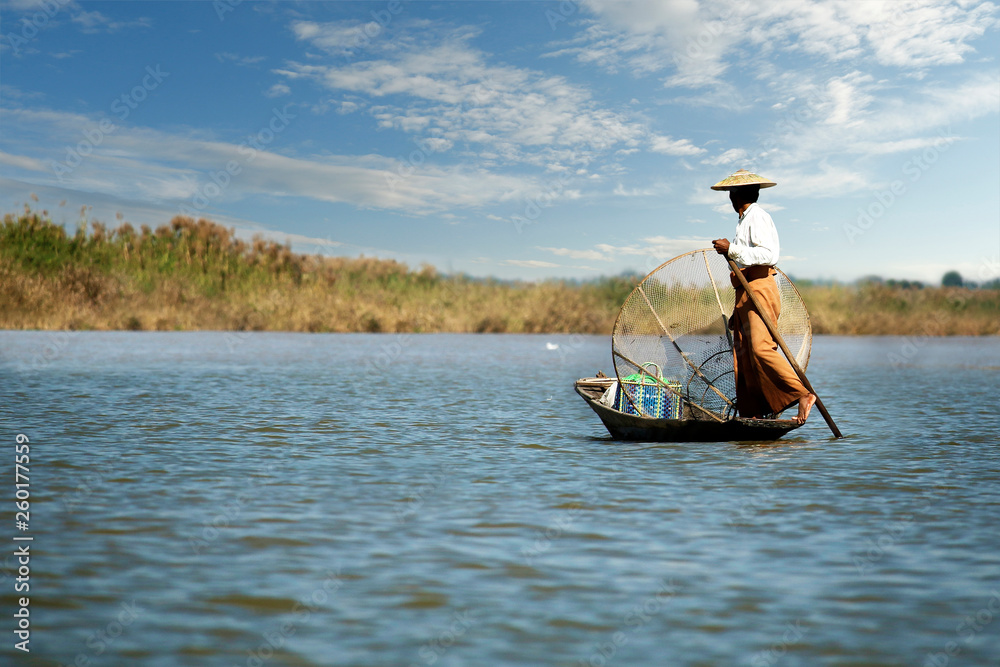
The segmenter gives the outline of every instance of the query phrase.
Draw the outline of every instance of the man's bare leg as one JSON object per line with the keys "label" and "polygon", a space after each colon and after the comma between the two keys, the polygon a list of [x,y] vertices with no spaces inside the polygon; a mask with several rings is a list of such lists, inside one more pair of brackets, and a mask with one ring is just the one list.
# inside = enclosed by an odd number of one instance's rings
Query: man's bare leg
{"label": "man's bare leg", "polygon": [[816,402],[817,398],[815,394],[810,393],[799,401],[798,408],[798,413],[795,419],[795,421],[801,424],[805,423],[813,406]]}

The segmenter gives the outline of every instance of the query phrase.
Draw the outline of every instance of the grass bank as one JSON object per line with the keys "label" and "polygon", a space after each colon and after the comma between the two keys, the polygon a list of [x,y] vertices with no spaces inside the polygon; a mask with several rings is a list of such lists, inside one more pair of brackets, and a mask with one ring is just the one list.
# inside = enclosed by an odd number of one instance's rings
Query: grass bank
{"label": "grass bank", "polygon": [[[415,270],[393,260],[335,258],[294,254],[288,247],[258,238],[249,243],[234,237],[230,231],[209,221],[178,216],[155,231],[145,226],[137,230],[127,223],[113,230],[97,223],[71,234],[42,215],[27,209],[21,215],[5,215],[0,233],[0,329],[271,330],[314,332],[422,332],[611,333],[617,310],[638,279],[619,276],[584,282],[513,283],[440,275],[429,265]],[[1000,290],[970,290],[962,288],[905,289],[875,284],[856,286],[810,286],[801,288],[817,333],[969,335],[1000,334]]]}

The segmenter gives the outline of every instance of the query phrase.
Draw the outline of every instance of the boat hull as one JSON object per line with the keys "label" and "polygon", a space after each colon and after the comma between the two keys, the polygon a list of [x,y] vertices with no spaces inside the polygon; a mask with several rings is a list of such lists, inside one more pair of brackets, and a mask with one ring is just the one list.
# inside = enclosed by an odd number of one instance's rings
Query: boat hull
{"label": "boat hull", "polygon": [[800,426],[795,420],[733,419],[725,421],[682,419],[678,420],[653,418],[627,414],[600,403],[601,390],[593,386],[580,385],[583,380],[576,383],[575,389],[600,418],[613,438],[621,440],[656,442],[716,442],[739,441],[768,441],[778,439]]}

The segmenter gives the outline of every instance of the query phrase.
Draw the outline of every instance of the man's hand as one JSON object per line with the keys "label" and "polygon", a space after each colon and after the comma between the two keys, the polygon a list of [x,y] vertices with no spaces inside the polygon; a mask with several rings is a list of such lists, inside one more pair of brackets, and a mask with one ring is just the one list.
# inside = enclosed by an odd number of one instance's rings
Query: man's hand
{"label": "man's hand", "polygon": [[730,242],[726,239],[717,239],[713,241],[713,245],[717,253],[728,257],[728,251],[730,246]]}

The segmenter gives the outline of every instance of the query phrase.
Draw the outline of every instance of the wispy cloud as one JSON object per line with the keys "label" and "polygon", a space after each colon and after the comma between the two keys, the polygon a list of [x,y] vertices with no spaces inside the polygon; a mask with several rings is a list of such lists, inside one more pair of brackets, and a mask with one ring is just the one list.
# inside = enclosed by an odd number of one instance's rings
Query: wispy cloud
{"label": "wispy cloud", "polygon": [[560,256],[568,257],[573,259],[609,262],[625,257],[647,257],[647,269],[651,269],[666,259],[691,251],[711,246],[711,241],[707,238],[693,236],[671,237],[658,235],[640,238],[636,243],[622,246],[604,243],[594,245],[591,249],[558,248],[554,247],[538,247],[538,249]]}
{"label": "wispy cloud", "polygon": [[996,27],[1000,9],[995,3],[972,0],[902,0],[861,2],[854,0],[776,0],[766,3],[735,3],[728,0],[684,1],[665,3],[649,3],[636,0],[586,0],[585,6],[602,20],[578,37],[576,44],[557,51],[613,71],[624,68],[638,74],[666,72],[665,85],[695,87],[722,83],[733,59],[744,60],[743,54],[783,52],[832,61],[867,61],[916,72],[928,67],[962,63],[976,52],[970,42]]}
{"label": "wispy cloud", "polygon": [[733,148],[724,151],[714,157],[703,159],[701,163],[715,166],[724,165],[729,165],[742,164],[749,156],[748,152],[742,148]]}
{"label": "wispy cloud", "polygon": [[214,55],[219,62],[231,62],[238,65],[247,66],[255,65],[266,60],[266,56],[241,56],[241,55],[229,52],[219,52]]}
{"label": "wispy cloud", "polygon": [[48,166],[43,161],[30,157],[19,155],[13,155],[0,150],[0,164],[4,164],[30,171],[43,172],[48,170]]}
{"label": "wispy cloud", "polygon": [[626,187],[623,183],[619,182],[613,190],[614,196],[633,197],[645,197],[662,195],[670,191],[669,185],[664,184],[659,184],[642,188],[638,187]]}
{"label": "wispy cloud", "polygon": [[852,154],[875,155],[911,150],[953,134],[949,126],[998,112],[1000,108],[1000,74],[994,71],[968,74],[948,82],[921,83],[905,91],[884,91],[869,77],[855,74],[833,78],[821,83],[803,81],[788,91],[792,97],[807,100],[803,116],[808,122],[779,124],[768,140],[776,150],[770,155],[770,162],[780,165],[814,161],[825,156]]}
{"label": "wispy cloud", "polygon": [[[563,77],[529,69],[490,63],[488,56],[469,44],[479,33],[470,27],[455,28],[424,23],[421,30],[409,30],[406,39],[387,39],[377,57],[333,60],[326,64],[292,62],[275,71],[292,79],[309,78],[331,90],[362,98],[379,126],[446,142],[437,144],[443,152],[460,145],[477,148],[462,155],[496,165],[524,163],[549,168],[558,164],[588,164],[599,155],[617,149],[633,149],[648,141],[654,151],[671,155],[696,155],[703,151],[686,139],[652,135],[644,122],[631,118],[627,113],[602,107],[588,89]],[[328,24],[296,22],[292,29],[300,39],[332,53],[340,50],[354,29],[342,23]],[[353,100],[349,108],[358,108]]]}
{"label": "wispy cloud", "polygon": [[691,251],[711,246],[711,240],[703,237],[684,236],[675,238],[659,235],[641,238],[639,243],[623,246],[617,246],[609,244],[599,244],[595,246],[598,250],[611,256],[645,256],[662,257],[666,259]]}
{"label": "wispy cloud", "polygon": [[292,92],[289,86],[283,83],[276,83],[269,88],[265,93],[265,97],[273,98],[288,95]]}
{"label": "wispy cloud", "polygon": [[152,27],[152,20],[148,18],[139,18],[127,21],[115,20],[95,10],[91,11],[82,10],[72,16],[72,22],[80,26],[81,31],[85,33],[111,33],[130,28],[144,27]]}
{"label": "wispy cloud", "polygon": [[538,247],[538,249],[553,253],[558,256],[564,256],[573,259],[604,261],[609,258],[603,253],[596,250],[582,250],[566,248],[544,247]]}
{"label": "wispy cloud", "polygon": [[[49,140],[45,147],[34,146],[44,157],[25,158],[8,152],[0,163],[15,171],[6,173],[7,177],[148,201],[176,201],[181,203],[195,196],[209,180],[210,174],[224,168],[231,161],[241,168],[217,199],[231,201],[254,195],[309,198],[318,201],[348,203],[359,207],[405,211],[414,215],[457,208],[476,207],[539,194],[541,190],[532,178],[501,174],[459,166],[423,166],[419,168],[377,155],[288,156],[265,150],[250,150],[248,146],[207,139],[199,136],[123,126],[103,136],[99,145],[75,168],[57,180],[52,164],[65,159],[67,147],[75,146],[84,132],[98,126],[99,118],[47,110],[4,109],[3,118],[8,131],[26,137],[44,136]],[[45,173],[39,173],[39,165],[46,165]]]}
{"label": "wispy cloud", "polygon": [[524,260],[506,259],[501,262],[502,265],[515,266],[525,268],[557,268],[561,266],[559,264],[538,260]]}
{"label": "wispy cloud", "polygon": [[651,136],[650,150],[655,153],[680,156],[691,156],[703,154],[707,151],[694,145],[687,139],[675,140],[668,136],[656,135]]}

